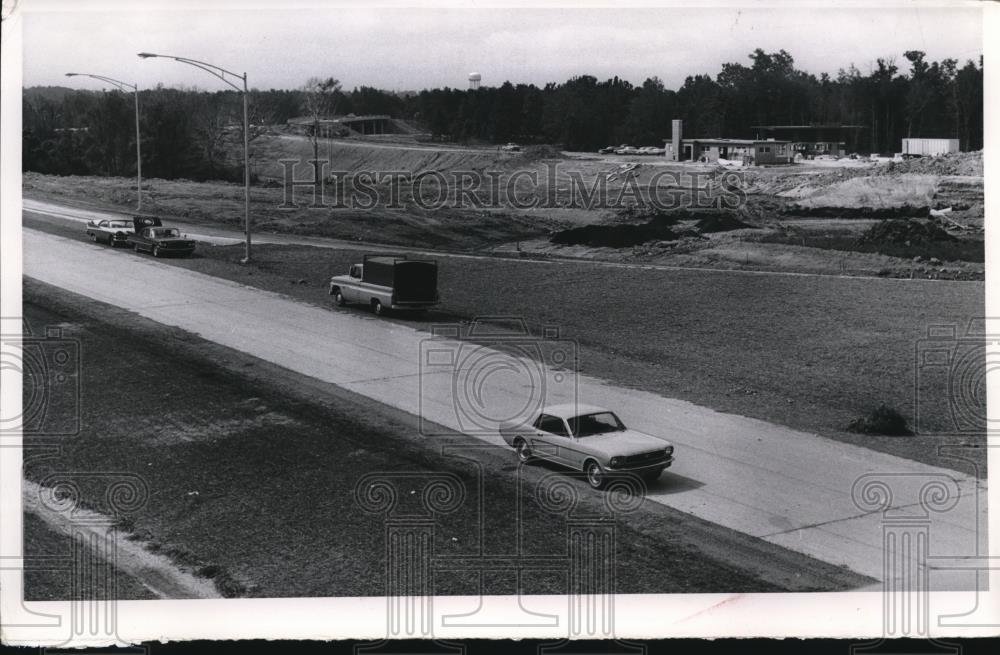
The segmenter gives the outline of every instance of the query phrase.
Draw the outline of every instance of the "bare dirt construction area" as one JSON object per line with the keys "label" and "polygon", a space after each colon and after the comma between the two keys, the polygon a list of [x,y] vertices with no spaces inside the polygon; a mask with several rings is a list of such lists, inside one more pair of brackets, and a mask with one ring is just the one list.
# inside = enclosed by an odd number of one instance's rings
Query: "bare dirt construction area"
{"label": "bare dirt construction area", "polygon": [[[210,583],[224,597],[379,596],[386,591],[386,515],[359,505],[358,486],[367,474],[397,475],[408,482],[397,491],[406,511],[418,510],[424,482],[445,476],[463,488],[462,502],[435,520],[432,551],[455,560],[483,555],[551,556],[565,553],[567,533],[559,527],[566,516],[534,492],[553,470],[543,465],[518,467],[509,452],[476,447],[463,435],[441,436],[440,450],[419,434],[413,419],[325,384],[121,310],[29,280],[25,281],[24,314],[33,327],[61,325],[65,337],[79,340],[81,356],[81,431],[58,450],[26,447],[24,476],[41,485],[53,471],[125,472],[141,478],[148,489],[147,501],[117,517],[119,528],[136,547],[168,557],[182,570]],[[617,532],[615,593],[833,591],[871,584],[871,580],[654,503],[643,502],[641,511],[613,514]],[[444,569],[436,572],[434,594],[566,594],[564,573],[480,579],[477,572]],[[67,598],[68,572],[36,570],[26,577],[28,599]],[[29,513],[27,556],[57,555],[65,542],[49,536]],[[585,481],[559,475],[579,493],[579,512],[606,512],[603,496],[588,492]],[[84,479],[78,484],[81,506],[100,513],[106,503],[104,489]],[[131,580],[119,586],[121,598],[148,598],[143,586]],[[442,454],[462,450],[461,458]]]}
{"label": "bare dirt construction area", "polygon": [[[297,183],[312,182],[312,145],[308,138],[271,133],[254,141],[257,181],[250,196],[255,231],[315,236],[444,250],[486,252],[519,257],[592,259],[668,266],[931,279],[984,280],[984,213],[981,151],[905,161],[829,160],[766,168],[728,168],[714,164],[672,163],[661,157],[600,156],[540,146],[513,153],[497,149],[348,139],[321,142],[320,156],[330,161],[323,192],[315,202],[309,187],[286,188],[283,160],[300,162],[292,173]],[[232,183],[144,180],[145,210],[185,222],[241,228],[243,219],[243,187]],[[125,211],[136,201],[134,181],[114,178],[55,177],[25,173],[25,197]],[[690,206],[699,189],[708,193],[710,206]],[[742,190],[734,196],[721,187],[720,178]],[[587,239],[571,238],[580,227],[593,230]],[[903,222],[904,228],[880,225],[886,221]]]}

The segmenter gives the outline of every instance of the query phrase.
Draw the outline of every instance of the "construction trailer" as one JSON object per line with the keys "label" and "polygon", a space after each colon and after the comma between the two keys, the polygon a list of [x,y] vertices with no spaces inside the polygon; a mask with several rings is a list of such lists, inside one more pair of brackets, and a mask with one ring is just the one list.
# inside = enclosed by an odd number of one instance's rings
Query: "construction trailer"
{"label": "construction trailer", "polygon": [[712,163],[721,160],[733,160],[750,165],[767,165],[788,164],[792,162],[794,154],[791,149],[791,145],[788,141],[744,139],[707,138],[698,138],[694,139],[679,139],[679,149],[672,140],[665,143],[665,157],[673,161],[692,161]]}
{"label": "construction trailer", "polygon": [[959,139],[936,138],[904,138],[902,141],[902,147],[901,154],[904,156],[936,156],[951,153],[959,152],[960,148],[960,143]]}
{"label": "construction trailer", "polygon": [[811,124],[807,125],[758,125],[751,128],[756,139],[772,138],[791,142],[792,154],[798,154],[805,158],[812,158],[818,156],[825,156],[843,157],[852,152],[858,151],[861,132],[865,127],[860,125],[842,124]]}

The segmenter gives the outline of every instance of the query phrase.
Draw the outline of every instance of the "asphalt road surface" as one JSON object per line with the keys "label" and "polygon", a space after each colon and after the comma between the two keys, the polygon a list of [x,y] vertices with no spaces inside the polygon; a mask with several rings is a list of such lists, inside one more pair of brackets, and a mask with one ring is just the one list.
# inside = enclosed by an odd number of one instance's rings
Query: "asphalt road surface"
{"label": "asphalt road surface", "polygon": [[[332,311],[169,265],[125,251],[113,251],[26,229],[24,233],[24,274],[30,277],[198,334],[207,339],[344,388],[504,448],[495,428],[500,420],[532,412],[538,405],[576,400],[614,408],[627,425],[674,442],[677,462],[647,491],[650,499],[739,531],[880,580],[898,577],[891,567],[884,573],[884,526],[902,518],[926,536],[933,557],[962,557],[985,553],[986,483],[968,476],[756,420],[718,412],[686,402],[613,386],[599,379],[574,374],[572,346],[558,339],[518,338],[512,333],[480,334],[480,340],[495,340],[496,348],[447,337],[431,338],[426,332],[380,320],[354,309]],[[933,590],[975,589],[975,572],[931,569],[930,585]],[[891,513],[882,514],[879,503],[887,486],[891,491]],[[512,348],[535,353],[545,364],[509,353]]]}

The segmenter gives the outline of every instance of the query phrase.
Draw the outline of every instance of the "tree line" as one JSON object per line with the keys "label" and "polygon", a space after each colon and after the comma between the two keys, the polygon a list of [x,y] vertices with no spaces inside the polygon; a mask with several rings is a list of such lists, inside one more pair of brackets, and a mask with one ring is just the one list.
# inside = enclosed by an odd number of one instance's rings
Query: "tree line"
{"label": "tree line", "polygon": [[[292,117],[317,114],[317,106],[335,108],[337,115],[384,114],[416,122],[438,140],[489,143],[548,143],[575,150],[591,150],[611,144],[660,145],[670,136],[670,119],[685,120],[684,136],[747,138],[755,125],[843,123],[862,126],[855,145],[859,152],[898,152],[902,138],[911,136],[959,138],[964,151],[983,148],[983,63],[970,60],[961,65],[954,58],[930,62],[921,50],[903,53],[910,70],[904,73],[893,58],[880,58],[864,73],[853,65],[836,73],[816,75],[797,69],[791,55],[783,50],[771,54],[757,48],[746,63],[724,63],[717,75],[699,74],[687,77],[679,89],[669,89],[655,76],[637,85],[616,77],[602,81],[588,74],[542,86],[506,83],[474,90],[447,87],[400,93],[362,86],[345,92],[337,82],[320,90],[329,95],[317,105],[317,77],[292,90],[252,90],[250,96],[252,140],[270,125],[283,124]],[[135,174],[134,111],[132,94],[72,90],[60,87],[32,87],[23,93],[23,168],[44,173],[125,176]],[[139,92],[144,176],[168,178],[242,180],[242,100],[238,92],[159,87]]]}

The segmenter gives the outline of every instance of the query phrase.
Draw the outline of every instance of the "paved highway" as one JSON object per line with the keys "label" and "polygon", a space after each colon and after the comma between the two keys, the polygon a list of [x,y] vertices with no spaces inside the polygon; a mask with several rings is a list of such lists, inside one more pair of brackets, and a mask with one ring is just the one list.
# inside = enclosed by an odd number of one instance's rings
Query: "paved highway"
{"label": "paved highway", "polygon": [[[557,340],[512,340],[540,353],[546,364],[509,354],[510,332],[495,335],[499,347],[487,348],[445,336],[431,340],[426,332],[376,319],[360,310],[329,310],[145,258],[26,229],[24,233],[24,272],[27,276],[192,332],[210,340],[347,389],[498,446],[503,444],[494,430],[497,420],[532,410],[537,404],[577,400],[612,407],[630,426],[670,440],[677,446],[677,462],[649,490],[648,499],[878,579],[883,580],[883,513],[851,497],[865,481],[883,480],[892,487],[893,516],[918,520],[924,515],[920,501],[935,484],[952,492],[953,504],[927,517],[931,555],[960,556],[985,552],[986,483],[953,472],[760,421],[718,412],[683,401],[616,387],[599,379],[573,374],[572,349]],[[931,571],[931,588],[938,590],[972,589],[976,578],[968,572]],[[879,486],[867,486],[868,500],[878,499]]]}

